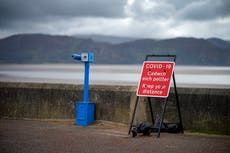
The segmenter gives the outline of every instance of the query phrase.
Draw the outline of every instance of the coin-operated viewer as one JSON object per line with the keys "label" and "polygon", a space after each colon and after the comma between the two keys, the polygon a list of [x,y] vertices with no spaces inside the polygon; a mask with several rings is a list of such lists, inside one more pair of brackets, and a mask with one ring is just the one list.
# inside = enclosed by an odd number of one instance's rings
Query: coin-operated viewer
{"label": "coin-operated viewer", "polygon": [[76,111],[76,125],[81,126],[88,126],[88,125],[93,123],[94,121],[94,113],[95,105],[93,102],[89,102],[88,99],[89,82],[89,78],[90,62],[91,64],[94,60],[94,54],[91,52],[83,52],[85,53],[78,54],[74,54],[72,55],[73,59],[78,60],[85,64],[84,79],[84,99],[83,101],[77,102],[75,103]]}

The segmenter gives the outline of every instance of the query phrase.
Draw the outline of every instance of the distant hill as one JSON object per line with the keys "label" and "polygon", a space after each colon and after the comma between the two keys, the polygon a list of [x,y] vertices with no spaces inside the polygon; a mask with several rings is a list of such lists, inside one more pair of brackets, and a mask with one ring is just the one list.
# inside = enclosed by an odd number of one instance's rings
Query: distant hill
{"label": "distant hill", "polygon": [[230,53],[229,42],[216,38],[208,39],[186,38],[177,38],[160,40],[148,39],[130,40],[132,41],[115,44],[104,42],[98,42],[88,38],[79,38],[68,36],[36,34],[23,34],[19,35],[14,35],[0,40],[0,63],[73,63],[74,61],[71,56],[74,53],[79,53],[85,51],[91,51],[95,53],[95,63],[106,64],[142,64],[146,54],[177,54],[177,64],[186,65],[213,65],[230,66]]}
{"label": "distant hill", "polygon": [[104,43],[108,42],[106,43],[117,44],[127,42],[136,40],[139,38],[123,37],[114,36],[102,35],[95,35],[91,34],[93,35],[72,35],[77,38],[91,39],[97,42],[106,42]]}
{"label": "distant hill", "polygon": [[226,49],[230,49],[230,42],[222,40],[223,39],[215,38],[206,39],[209,41],[209,42],[218,47]]}

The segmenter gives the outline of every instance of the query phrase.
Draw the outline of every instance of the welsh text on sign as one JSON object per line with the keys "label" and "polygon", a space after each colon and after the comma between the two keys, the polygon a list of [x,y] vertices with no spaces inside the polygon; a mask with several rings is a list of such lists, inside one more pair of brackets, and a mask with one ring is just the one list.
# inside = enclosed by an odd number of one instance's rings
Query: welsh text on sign
{"label": "welsh text on sign", "polygon": [[140,78],[138,87],[137,92],[137,96],[156,97],[168,97],[170,86],[171,79],[174,68],[175,63],[174,62],[158,61],[146,61],[143,63],[141,76]]}

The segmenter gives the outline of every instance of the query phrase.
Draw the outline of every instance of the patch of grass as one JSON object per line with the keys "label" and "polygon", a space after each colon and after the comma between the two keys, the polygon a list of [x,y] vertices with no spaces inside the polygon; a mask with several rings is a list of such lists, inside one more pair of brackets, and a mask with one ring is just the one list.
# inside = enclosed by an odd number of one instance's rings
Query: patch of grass
{"label": "patch of grass", "polygon": [[198,129],[194,129],[192,130],[188,130],[189,132],[194,133],[201,133],[206,134],[217,135],[221,135],[230,136],[230,132],[222,132],[214,131],[202,130]]}

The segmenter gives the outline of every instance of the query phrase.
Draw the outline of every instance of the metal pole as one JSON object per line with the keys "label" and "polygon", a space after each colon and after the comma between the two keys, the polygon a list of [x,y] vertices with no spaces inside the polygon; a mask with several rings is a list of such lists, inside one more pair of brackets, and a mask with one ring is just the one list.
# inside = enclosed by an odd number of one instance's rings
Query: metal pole
{"label": "metal pole", "polygon": [[165,98],[164,103],[164,105],[161,117],[160,126],[158,128],[158,132],[157,136],[159,139],[160,135],[160,131],[163,123],[165,111],[168,99],[169,98]]}
{"label": "metal pole", "polygon": [[148,97],[148,101],[150,109],[151,116],[152,122],[152,124],[154,124],[153,111],[152,110],[151,99],[152,98]]}
{"label": "metal pole", "polygon": [[130,123],[128,135],[130,135],[131,130],[133,122],[135,115],[137,106],[139,99],[139,95],[138,97],[137,95],[135,104],[134,109],[132,114],[132,118]]}
{"label": "metal pole", "polygon": [[85,62],[85,69],[84,78],[85,76],[84,81],[84,102],[87,103],[88,101],[88,96],[89,82],[89,70],[90,66],[89,62]]}
{"label": "metal pole", "polygon": [[175,78],[174,71],[173,73],[173,79],[175,94],[176,98],[176,102],[178,114],[180,122],[180,126],[182,134],[184,132],[183,129],[182,119],[180,110],[179,101],[177,90]]}
{"label": "metal pole", "polygon": [[145,61],[146,60],[150,57],[167,57],[174,58],[174,62],[176,58],[176,55],[146,55]]}

